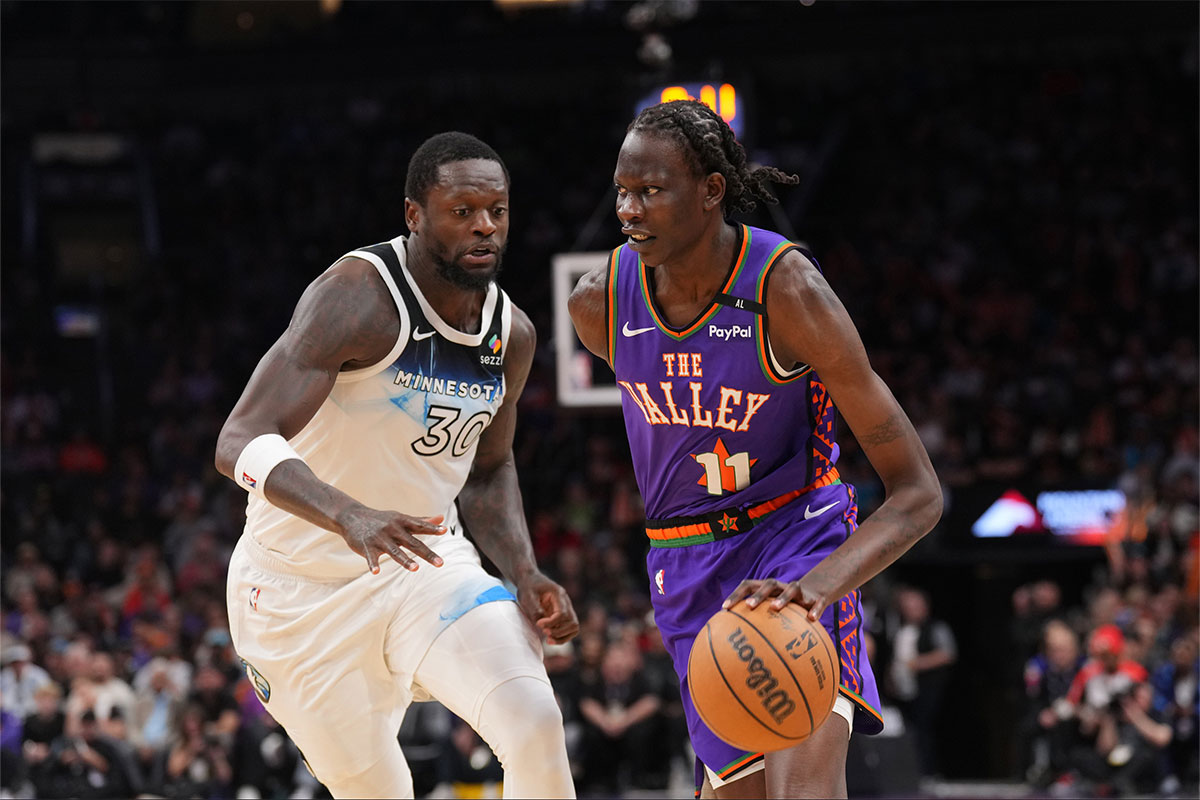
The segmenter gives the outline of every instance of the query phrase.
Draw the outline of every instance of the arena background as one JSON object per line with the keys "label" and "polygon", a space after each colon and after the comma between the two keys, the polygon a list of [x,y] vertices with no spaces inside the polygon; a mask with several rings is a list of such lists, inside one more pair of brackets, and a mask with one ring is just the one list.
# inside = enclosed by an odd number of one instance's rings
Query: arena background
{"label": "arena background", "polygon": [[[555,397],[555,347],[550,268],[557,253],[604,250],[621,242],[610,190],[615,154],[638,101],[663,86],[685,82],[736,86],[743,138],[754,159],[801,175],[798,187],[779,187],[780,206],[744,218],[808,243],[858,325],[874,364],[918,425],[947,491],[947,514],[934,532],[866,590],[882,643],[896,585],[922,587],[960,648],[937,731],[942,780],[1021,781],[1022,666],[1033,650],[1015,598],[1039,579],[1058,584],[1062,609],[1081,615],[1100,586],[1127,587],[1131,547],[1069,544],[1050,534],[980,541],[970,527],[1006,490],[1115,489],[1163,522],[1170,578],[1186,588],[1182,616],[1194,627],[1197,447],[1197,5],[1193,3],[487,2],[469,3],[237,2],[49,3],[3,0],[2,41],[3,409],[2,512],[5,630],[33,646],[34,659],[55,674],[65,645],[85,632],[131,673],[142,653],[125,592],[141,564],[165,573],[167,601],[191,621],[177,636],[190,659],[218,619],[223,576],[203,566],[226,557],[238,533],[244,495],[212,469],[214,437],[260,355],[280,332],[305,285],[343,251],[400,234],[406,158],[431,133],[468,130],[496,147],[512,174],[513,225],[501,283],[539,329],[539,352],[523,401],[515,448],[539,556],[574,589],[577,608],[611,629],[640,619],[647,606],[637,508],[620,420],[614,408],[562,408]],[[865,512],[879,501],[879,486],[843,428],[843,473],[857,484]],[[31,542],[44,569],[32,599],[13,589]]]}

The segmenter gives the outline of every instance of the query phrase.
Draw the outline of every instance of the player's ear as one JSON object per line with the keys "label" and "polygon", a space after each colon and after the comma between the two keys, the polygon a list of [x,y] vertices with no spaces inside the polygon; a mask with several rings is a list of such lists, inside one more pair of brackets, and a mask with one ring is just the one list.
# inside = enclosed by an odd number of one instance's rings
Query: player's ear
{"label": "player's ear", "polygon": [[726,181],[723,175],[718,172],[713,172],[706,177],[705,182],[704,210],[709,211],[720,206],[723,200],[726,189]]}
{"label": "player's ear", "polygon": [[405,223],[410,232],[416,232],[419,228],[421,217],[421,206],[406,196],[404,203],[405,213]]}

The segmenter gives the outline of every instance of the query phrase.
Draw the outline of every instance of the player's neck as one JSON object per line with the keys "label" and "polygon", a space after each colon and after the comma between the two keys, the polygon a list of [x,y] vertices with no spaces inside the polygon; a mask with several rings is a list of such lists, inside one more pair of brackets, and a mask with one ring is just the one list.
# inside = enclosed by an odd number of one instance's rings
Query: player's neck
{"label": "player's neck", "polygon": [[407,268],[425,299],[441,319],[450,326],[465,333],[478,333],[482,323],[482,311],[488,290],[463,288],[449,280],[440,273],[432,260],[422,248],[409,246]]}
{"label": "player's neck", "polygon": [[486,290],[468,290],[457,287],[439,277],[437,288],[429,288],[418,279],[418,285],[429,304],[442,320],[454,328],[465,333],[474,334],[479,332],[482,324],[482,309],[487,294]]}
{"label": "player's neck", "polygon": [[667,293],[676,298],[689,301],[709,301],[722,289],[732,268],[738,241],[738,227],[720,218],[711,232],[698,238],[695,245],[671,260],[655,268],[655,282],[660,293]]}

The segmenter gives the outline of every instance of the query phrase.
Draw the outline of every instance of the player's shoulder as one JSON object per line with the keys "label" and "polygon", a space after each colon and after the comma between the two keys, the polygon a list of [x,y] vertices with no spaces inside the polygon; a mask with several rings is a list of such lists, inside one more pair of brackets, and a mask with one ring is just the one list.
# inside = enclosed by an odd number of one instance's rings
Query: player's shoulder
{"label": "player's shoulder", "polygon": [[790,245],[777,260],[773,268],[772,281],[781,276],[807,280],[820,276],[820,271],[814,259],[803,246],[789,241]]}
{"label": "player's shoulder", "polygon": [[378,269],[372,262],[362,257],[351,254],[347,254],[336,261],[323,272],[321,277],[324,277],[350,283],[363,283],[373,286],[377,285],[386,288]]}
{"label": "player's shoulder", "polygon": [[771,267],[766,284],[765,300],[769,313],[775,307],[789,315],[808,309],[823,307],[836,302],[833,292],[814,260],[797,245],[785,251]]}
{"label": "player's shoulder", "polygon": [[607,291],[612,254],[603,261],[582,274],[578,280],[569,297],[569,303],[576,303],[603,297]]}
{"label": "player's shoulder", "polygon": [[316,288],[325,293],[376,293],[380,292],[387,293],[387,287],[374,264],[364,259],[348,254],[339,259],[315,277],[310,284],[310,289]]}
{"label": "player's shoulder", "polygon": [[567,310],[581,336],[586,337],[588,331],[595,330],[597,336],[602,336],[606,318],[609,287],[609,262],[606,258],[604,263],[584,273],[579,279],[568,297]]}
{"label": "player's shoulder", "polygon": [[312,318],[315,324],[324,325],[327,318],[335,316],[371,329],[382,326],[387,331],[396,320],[396,309],[389,288],[373,264],[361,258],[346,255],[320,273],[309,285],[300,301],[301,306],[307,306],[313,313]]}

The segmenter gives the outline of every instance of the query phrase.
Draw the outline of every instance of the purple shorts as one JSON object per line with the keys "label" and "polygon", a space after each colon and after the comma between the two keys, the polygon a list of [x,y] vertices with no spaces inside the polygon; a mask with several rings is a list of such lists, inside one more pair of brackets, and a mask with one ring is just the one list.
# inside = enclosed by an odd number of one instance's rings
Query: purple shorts
{"label": "purple shorts", "polygon": [[[746,533],[706,543],[675,547],[652,546],[646,560],[656,624],[676,667],[691,742],[699,760],[721,778],[729,777],[756,760],[758,754],[750,753],[723,742],[702,722],[692,702],[686,679],[688,660],[695,637],[729,594],[745,579],[775,578],[784,582],[798,579],[845,541],[856,528],[857,503],[852,485],[837,483],[809,491],[761,520]],[[854,729],[869,735],[883,730],[877,684],[862,644],[862,611],[858,589],[824,611],[821,621],[835,643],[841,661],[839,692],[855,705]]]}

